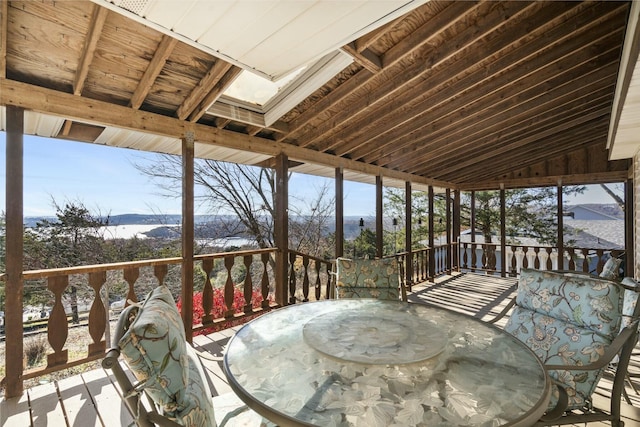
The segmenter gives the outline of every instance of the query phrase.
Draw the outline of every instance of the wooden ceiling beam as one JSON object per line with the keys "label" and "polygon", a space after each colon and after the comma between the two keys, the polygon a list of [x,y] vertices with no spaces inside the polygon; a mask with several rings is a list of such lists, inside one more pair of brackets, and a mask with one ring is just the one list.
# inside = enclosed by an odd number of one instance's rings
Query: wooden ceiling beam
{"label": "wooden ceiling beam", "polygon": [[95,3],[89,27],[89,31],[85,40],[82,52],[80,56],[76,73],[73,85],[73,93],[77,96],[81,95],[89,70],[89,68],[93,60],[96,48],[104,26],[109,10],[100,6]]}
{"label": "wooden ceiling beam", "polygon": [[181,120],[186,120],[197,106],[213,89],[216,85],[231,68],[233,65],[218,58],[213,65],[185,99],[177,110],[175,115]]}
{"label": "wooden ceiling beam", "polygon": [[[506,47],[501,45],[499,40],[483,44],[483,49],[470,49],[460,62],[440,70],[424,81],[424,89],[420,86],[413,89],[406,98],[398,97],[385,110],[378,110],[368,122],[354,122],[354,129],[349,136],[337,136],[341,141],[340,148],[335,150],[337,155],[348,154],[351,158],[367,161],[389,155],[390,150],[400,146],[402,138],[414,132],[423,134],[438,129],[434,124],[434,119],[443,120],[447,115],[457,113],[468,119],[474,102],[482,100],[493,105],[526,88],[532,86],[533,75],[539,83],[551,78],[558,73],[558,67],[553,64],[580,48],[575,44],[569,44],[565,40],[572,30],[566,25],[565,20],[584,8],[572,9],[563,13],[559,9],[561,3],[555,3],[530,18],[540,26],[534,30],[524,25],[517,25],[512,34],[517,41]],[[591,60],[593,56],[592,51],[582,50],[581,56],[575,55],[574,59],[580,63]],[[574,17],[574,21],[589,23],[594,21],[592,13],[582,13],[580,19]],[[555,43],[550,44],[546,37],[536,37],[546,33],[560,40],[558,48],[553,50]],[[469,94],[469,97],[457,96],[452,98],[451,93]],[[425,98],[415,97],[414,92],[425,93]],[[376,146],[375,150],[365,148],[364,144]],[[543,93],[550,85],[538,90]],[[501,78],[494,78],[499,73]],[[518,36],[525,37],[521,41]]]}
{"label": "wooden ceiling beam", "polygon": [[404,58],[414,53],[440,35],[447,27],[451,27],[464,18],[473,15],[479,4],[479,1],[465,1],[467,2],[453,1],[446,8],[414,31],[407,37],[398,43],[382,55],[382,67],[386,68],[394,65]]}
{"label": "wooden ceiling beam", "polygon": [[355,43],[352,42],[342,47],[342,49],[348,54],[359,64],[371,72],[375,74],[382,70],[382,62],[380,58],[371,51],[367,50],[360,52],[356,49]]}
{"label": "wooden ceiling beam", "polygon": [[[285,138],[298,141],[309,140],[313,136],[302,136],[308,124],[313,126],[313,121],[327,111],[334,109],[344,112],[341,104],[359,92],[365,91],[369,88],[379,86],[375,79],[376,75],[365,69],[349,79],[324,97],[290,122],[290,132]],[[424,63],[417,63],[408,68],[398,67],[397,71],[389,70],[393,65],[385,65],[385,71],[379,74],[382,81],[391,80],[385,87],[387,91],[395,90],[394,80],[398,85],[403,83],[390,76],[395,76],[398,70],[402,70],[401,74],[407,84],[420,76],[424,71]],[[367,94],[367,95],[357,97],[361,102],[357,105],[350,105],[346,110],[350,111],[358,111],[367,107],[366,102],[375,98]],[[466,2],[459,2],[470,9],[474,4]],[[312,144],[312,140],[300,144],[307,147]],[[436,54],[434,49],[430,49],[430,53]],[[458,18],[463,19],[464,13]],[[342,116],[340,122],[345,121]],[[397,61],[392,64],[397,65]]]}
{"label": "wooden ceiling beam", "polygon": [[242,69],[236,66],[232,66],[222,77],[198,104],[189,115],[188,120],[192,122],[197,122],[207,111],[211,106],[225,91],[242,71]]}
{"label": "wooden ceiling beam", "polygon": [[392,100],[399,94],[408,90],[425,79],[424,74],[450,59],[462,49],[469,47],[482,38],[499,23],[503,23],[514,15],[518,15],[533,5],[520,2],[508,2],[497,8],[492,8],[490,3],[486,3],[485,7],[491,8],[490,12],[475,21],[476,25],[468,26],[452,40],[443,40],[443,46],[427,46],[409,67],[399,63],[384,70],[375,76],[371,84],[363,85],[358,92],[360,96],[354,98],[355,102],[342,106],[332,116],[331,120],[326,120],[313,127],[311,131],[298,137],[300,146],[312,147],[320,151],[330,150],[343,141],[333,136],[350,127],[352,122],[370,114],[374,108]]}
{"label": "wooden ceiling beam", "polygon": [[442,181],[412,175],[399,171],[387,169],[287,144],[212,127],[207,125],[184,121],[179,119],[93,99],[74,96],[70,94],[3,78],[0,82],[0,105],[13,105],[24,109],[67,118],[87,123],[145,132],[180,139],[188,132],[193,132],[196,142],[263,154],[272,155],[284,154],[293,161],[329,166],[335,169],[339,167],[368,175],[385,177],[443,188],[454,188],[453,184]]}
{"label": "wooden ceiling beam", "polygon": [[178,41],[174,38],[164,34],[149,64],[132,97],[129,105],[135,109],[139,109],[147,95],[148,95],[156,79],[162,70]]}
{"label": "wooden ceiling beam", "polygon": [[[566,85],[558,89],[556,93],[544,93],[522,104],[516,104],[512,110],[508,110],[503,114],[495,114],[495,110],[489,110],[483,119],[477,123],[465,121],[456,123],[462,129],[458,132],[454,130],[451,136],[428,134],[414,141],[413,149],[407,148],[403,151],[393,150],[394,160],[381,162],[389,168],[401,162],[406,170],[420,169],[422,165],[414,161],[418,155],[423,155],[422,160],[427,161],[431,164],[445,162],[453,155],[458,155],[474,152],[483,146],[483,141],[490,145],[498,138],[519,137],[527,132],[539,130],[539,126],[549,120],[556,122],[582,109],[588,109],[591,103],[597,106],[603,102],[606,106],[609,102],[608,93],[612,85],[611,76],[615,73],[613,65],[592,75],[595,82],[576,91],[574,86]],[[449,138],[456,143],[447,144],[447,150],[443,146]],[[599,101],[595,96],[605,97]]]}
{"label": "wooden ceiling beam", "polygon": [[[599,130],[606,126],[606,120],[603,120],[607,113],[601,110],[575,119],[570,123],[573,127],[571,132],[567,132],[567,128],[565,123],[554,128],[550,128],[541,134],[537,134],[508,145],[498,142],[495,147],[497,152],[490,157],[494,159],[509,158],[508,152],[519,153],[518,158],[527,158],[526,164],[520,163],[516,167],[520,167],[532,164],[550,155],[577,148],[591,141],[597,141],[600,137],[592,129],[579,127],[592,121],[596,123],[601,122]],[[458,176],[462,179],[472,176],[475,172],[479,179],[483,179],[485,174],[495,177],[513,168],[514,162],[502,162],[498,163],[489,159],[473,161],[466,158],[463,162],[465,166],[458,167],[458,162],[451,162],[449,168],[438,170],[438,174],[446,175],[461,172]],[[491,167],[487,167],[490,163]]]}
{"label": "wooden ceiling beam", "polygon": [[[484,140],[492,140],[498,135],[507,135],[513,132],[521,132],[523,124],[527,126],[526,130],[558,110],[562,113],[564,109],[576,104],[583,108],[586,100],[599,91],[610,87],[616,71],[616,65],[614,61],[604,68],[589,72],[586,68],[569,72],[566,76],[560,75],[555,78],[510,97],[506,96],[503,100],[497,99],[476,108],[471,107],[467,110],[463,109],[450,116],[444,114],[441,120],[434,121],[412,131],[408,136],[412,141],[411,146],[405,146],[395,141],[404,148],[398,150],[391,144],[373,153],[378,159],[386,159],[392,156],[392,160],[380,162],[386,166],[395,167],[400,164],[410,168],[416,154],[421,153],[434,162],[439,157],[448,157],[452,150],[473,150]],[[589,78],[589,86],[577,87],[569,83],[575,75]],[[446,141],[455,141],[455,145],[449,145]],[[597,66],[597,62],[589,62],[590,65]],[[443,144],[447,145],[447,149],[443,149]]]}

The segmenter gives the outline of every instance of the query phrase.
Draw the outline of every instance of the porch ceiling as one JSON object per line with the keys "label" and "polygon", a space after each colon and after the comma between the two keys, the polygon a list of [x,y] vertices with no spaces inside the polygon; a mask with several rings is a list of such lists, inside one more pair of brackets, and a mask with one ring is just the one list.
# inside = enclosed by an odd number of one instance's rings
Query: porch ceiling
{"label": "porch ceiling", "polygon": [[[631,161],[623,155],[610,160],[616,137],[607,146],[616,88],[625,90],[617,110],[624,111],[624,101],[637,99],[637,84],[620,84],[619,70],[637,70],[637,48],[621,66],[627,23],[637,19],[637,8],[630,14],[631,2],[444,1],[388,1],[388,11],[404,7],[400,16],[383,12],[363,20],[355,19],[339,38],[301,36],[296,40],[308,50],[285,64],[281,55],[294,48],[258,42],[269,22],[257,20],[250,8],[235,22],[231,13],[216,21],[201,18],[207,13],[189,13],[184,2],[167,2],[180,17],[180,31],[141,10],[134,13],[118,5],[135,2],[120,0],[87,1],[0,1],[0,105],[17,105],[32,112],[24,132],[148,151],[180,153],[180,138],[192,131],[198,156],[251,164],[267,164],[271,157],[283,151],[292,161],[292,170],[331,176],[336,166],[345,169],[345,178],[368,182],[381,174],[386,185],[400,186],[409,179],[417,190],[429,185],[465,189],[508,187],[620,181],[626,179]],[[272,101],[258,107],[222,94],[250,62],[204,44],[196,35],[184,35],[197,24],[213,34],[223,28],[228,40],[240,41],[270,77],[276,77],[311,57],[306,69]],[[338,25],[342,15],[325,13],[314,17]],[[274,34],[291,24],[292,19],[270,29]],[[630,33],[626,45],[637,44],[637,33]],[[0,127],[5,131],[4,109],[0,109]],[[212,3],[191,1],[192,9]],[[245,28],[251,18],[263,25]],[[287,41],[298,34],[289,27]],[[335,39],[345,44],[335,51]],[[146,5],[164,2],[144,1]]]}

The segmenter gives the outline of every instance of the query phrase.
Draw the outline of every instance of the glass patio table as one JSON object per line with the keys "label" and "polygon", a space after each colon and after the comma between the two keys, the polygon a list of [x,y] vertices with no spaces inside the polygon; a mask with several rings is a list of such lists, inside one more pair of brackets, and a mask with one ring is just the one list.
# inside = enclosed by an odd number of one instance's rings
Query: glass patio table
{"label": "glass patio table", "polygon": [[348,299],[296,304],[270,312],[244,325],[229,342],[224,359],[224,371],[233,390],[252,409],[280,426],[422,426],[443,425],[474,426],[531,425],[545,412],[551,393],[550,381],[540,361],[529,348],[506,332],[468,316],[422,304],[364,299]]}

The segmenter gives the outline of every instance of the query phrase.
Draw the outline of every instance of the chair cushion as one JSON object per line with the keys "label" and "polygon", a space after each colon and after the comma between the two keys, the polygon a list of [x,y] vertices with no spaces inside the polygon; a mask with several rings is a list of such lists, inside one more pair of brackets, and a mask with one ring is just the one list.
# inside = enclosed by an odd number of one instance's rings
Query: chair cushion
{"label": "chair cushion", "polygon": [[394,258],[353,260],[339,257],[336,261],[337,285],[337,298],[373,298],[387,300],[398,300],[400,297],[398,267],[397,261]]}
{"label": "chair cushion", "polygon": [[630,325],[635,320],[633,317],[639,296],[640,284],[634,279],[626,276],[621,282],[622,284],[627,286],[624,291],[621,328],[622,329]]}
{"label": "chair cushion", "polygon": [[612,280],[619,280],[619,270],[622,260],[614,257],[610,257],[606,262],[601,273],[600,272],[600,277]]}
{"label": "chair cushion", "polygon": [[144,382],[144,389],[161,408],[164,415],[185,426],[216,426],[210,395],[207,384],[196,356],[189,353],[182,321],[174,300],[166,286],[158,286],[148,296],[118,343],[121,353],[127,364],[138,380]]}
{"label": "chair cushion", "polygon": [[[545,364],[558,364],[585,365],[599,359],[612,340],[589,329],[577,326],[570,322],[561,320],[538,313],[532,310],[516,306],[505,327],[506,331],[510,333],[530,347]],[[605,370],[593,371],[568,370],[566,371],[549,371],[550,376],[563,385],[569,396],[569,409],[575,409],[584,407]],[[557,390],[555,390],[556,395],[550,405],[551,409],[557,400]]]}
{"label": "chair cushion", "polygon": [[612,340],[618,333],[620,327],[624,288],[615,282],[604,279],[587,276],[565,274],[549,271],[522,269],[520,275],[516,300],[517,305],[557,319],[565,319],[578,326],[589,329]]}
{"label": "chair cushion", "polygon": [[[516,299],[516,306],[505,327],[506,331],[512,334],[531,348],[545,364],[570,365],[585,365],[598,360],[618,333],[620,328],[624,289],[617,283],[604,279],[587,275],[565,274],[556,272],[522,269]],[[550,371],[550,376],[563,385],[569,396],[569,409],[581,408],[587,403],[604,371],[564,370]],[[555,406],[556,395],[549,407]]]}

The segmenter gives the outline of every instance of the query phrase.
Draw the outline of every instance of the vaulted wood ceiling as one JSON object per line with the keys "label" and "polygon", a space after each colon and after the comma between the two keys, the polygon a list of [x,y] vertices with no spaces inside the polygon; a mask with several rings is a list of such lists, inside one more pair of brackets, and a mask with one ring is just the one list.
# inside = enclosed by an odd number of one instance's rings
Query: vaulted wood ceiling
{"label": "vaulted wood ceiling", "polygon": [[626,179],[630,159],[609,161],[606,143],[630,2],[432,1],[341,48],[353,57],[354,61],[270,126],[256,125],[250,109],[219,107],[220,96],[242,69],[192,45],[90,1],[2,1],[0,29],[0,105],[17,105],[35,114],[32,133],[50,132],[50,136],[159,152],[180,153],[180,138],[190,131],[195,135],[197,156],[255,164],[268,164],[271,156],[284,151],[292,161],[292,170],[328,175],[338,166],[353,172],[362,180],[380,175],[392,181],[410,180],[417,184],[466,189],[545,185],[608,182]]}

